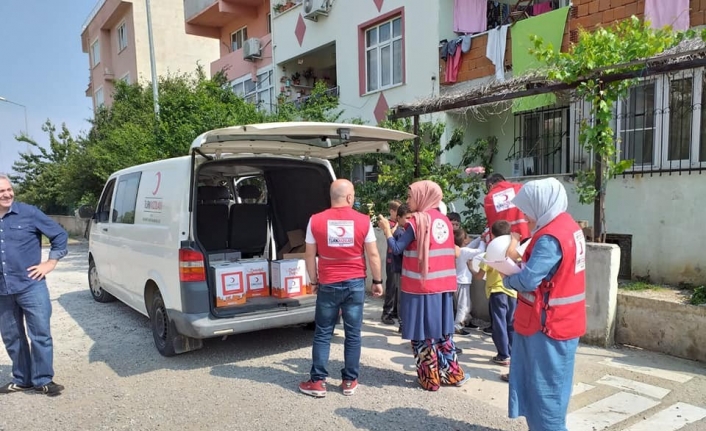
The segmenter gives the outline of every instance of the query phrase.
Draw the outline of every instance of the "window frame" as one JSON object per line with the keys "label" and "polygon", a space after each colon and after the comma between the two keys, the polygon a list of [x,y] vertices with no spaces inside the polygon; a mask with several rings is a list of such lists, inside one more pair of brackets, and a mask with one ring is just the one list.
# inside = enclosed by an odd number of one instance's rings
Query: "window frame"
{"label": "window frame", "polygon": [[[652,159],[651,163],[636,163],[634,159],[623,157],[621,133],[623,133],[622,124],[624,120],[621,118],[623,115],[623,103],[624,99],[620,99],[614,108],[615,115],[612,126],[614,127],[616,151],[620,160],[633,160],[633,164],[629,171],[653,170],[658,168],[661,157],[661,145],[656,144],[663,141],[664,132],[663,125],[663,121],[654,118],[653,130],[652,151]],[[656,78],[648,80],[642,80],[636,85],[629,88],[628,91],[638,87],[645,87],[650,84],[654,86],[653,116],[663,105],[663,89],[660,76]],[[646,127],[625,130],[628,132],[646,131]]]}
{"label": "window frame", "polygon": [[[142,172],[132,172],[118,177],[116,182],[114,195],[115,195],[111,213],[111,223],[120,224],[135,224],[137,205],[137,198],[138,198]],[[126,193],[132,189],[128,188],[128,182],[136,179],[136,182],[134,192],[134,196],[129,195],[132,202],[132,210],[130,211],[123,211],[122,215],[118,213],[118,199],[122,199],[120,203],[122,205],[125,198],[128,197],[127,195],[121,196],[122,186],[126,187]],[[129,212],[132,212],[132,220],[123,220]],[[121,211],[126,208],[120,208]]]}
{"label": "window frame", "polygon": [[130,73],[128,70],[120,79],[120,80],[129,85],[131,84],[130,80],[131,76],[130,77]]}
{"label": "window frame", "polygon": [[[101,60],[101,52],[100,41],[98,37],[90,44],[90,55],[91,67],[94,68],[100,64]],[[95,60],[97,56],[97,61]]]}
{"label": "window frame", "polygon": [[[111,178],[106,184],[101,194],[98,205],[97,204],[95,212],[93,220],[97,223],[111,223],[111,213],[113,200],[115,193],[115,188],[116,178]],[[107,212],[104,207],[107,203]],[[105,217],[101,216],[105,213]]]}
{"label": "window frame", "polygon": [[[247,102],[255,104],[259,110],[262,110],[266,112],[272,112],[275,104],[274,87],[275,89],[274,76],[274,70],[272,66],[268,66],[257,71],[256,74],[259,80],[253,82],[251,74],[244,75],[234,80],[229,84],[232,90],[237,95],[241,97]],[[259,76],[269,74],[269,86],[266,88],[262,88],[260,82],[262,81]],[[250,81],[254,84],[253,89],[248,92],[245,91],[245,83]],[[263,100],[261,95],[269,91],[269,101]],[[242,85],[242,92],[235,91],[235,87]],[[263,107],[263,103],[269,106]]]}
{"label": "window frame", "polygon": [[[105,95],[103,86],[100,86],[95,90],[94,95],[94,101],[96,109],[97,109],[105,105]],[[101,96],[100,99],[101,99],[100,104],[98,100],[98,96],[99,92]]]}
{"label": "window frame", "polygon": [[[402,6],[378,17],[358,25],[358,61],[359,83],[359,95],[364,96],[384,91],[389,89],[398,87],[406,84],[406,53],[405,8]],[[376,28],[379,30],[380,26],[390,23],[390,39],[381,44],[377,41],[375,45],[368,46],[367,40],[368,32]],[[378,82],[376,88],[371,88],[369,84],[368,67],[368,52],[374,49],[378,49],[377,53],[378,63],[376,69]],[[390,50],[390,84],[382,86],[382,75],[381,50],[389,45]],[[395,82],[394,47],[395,41],[399,41],[401,62],[399,73],[399,82]],[[398,37],[394,36],[394,21],[400,19],[400,33]]]}
{"label": "window frame", "polygon": [[[532,177],[567,174],[571,169],[566,163],[566,157],[570,152],[571,112],[572,106],[556,106],[554,107],[547,107],[532,111],[522,112],[515,114],[515,121],[519,121],[521,129],[521,134],[514,137],[514,149],[518,144],[518,140],[521,146],[520,152],[523,156],[518,158],[510,159],[511,162],[528,158],[532,158],[535,173],[527,174],[525,166],[519,176],[524,177]],[[560,114],[559,118],[560,122],[560,131],[558,137],[561,141],[559,150],[558,164],[549,163],[548,160],[547,150],[550,146],[546,145],[549,137],[556,137],[556,135],[547,135],[544,133],[547,120],[552,120],[548,116],[556,118],[556,114]],[[526,138],[527,134],[527,119],[532,117],[537,117],[538,140],[543,141],[536,155],[528,155],[527,142]]]}
{"label": "window frame", "polygon": [[[127,26],[126,21],[124,21],[116,27],[117,43],[117,50],[118,54],[119,54],[128,47],[128,41]],[[120,33],[122,29],[122,34]]]}
{"label": "window frame", "polygon": [[[247,26],[243,26],[230,34],[230,46],[231,52],[235,52],[243,48],[244,44],[247,39]],[[236,36],[239,34],[241,38],[241,45],[236,49],[233,48],[234,40],[234,36]]]}

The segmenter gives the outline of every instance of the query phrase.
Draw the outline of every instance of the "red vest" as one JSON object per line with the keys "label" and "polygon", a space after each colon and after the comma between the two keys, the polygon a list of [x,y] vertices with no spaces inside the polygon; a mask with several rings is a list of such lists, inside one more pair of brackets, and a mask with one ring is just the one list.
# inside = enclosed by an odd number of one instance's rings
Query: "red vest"
{"label": "red vest", "polygon": [[[557,239],[561,246],[562,258],[557,271],[548,282],[544,279],[536,291],[527,293],[518,292],[518,302],[514,318],[514,330],[521,335],[530,336],[541,331],[549,337],[558,340],[569,340],[584,335],[586,328],[585,283],[586,248],[583,231],[568,213],[562,213],[550,223],[536,232],[523,257],[524,262],[529,261],[533,246],[541,236],[549,235]],[[542,316],[546,316],[542,326]]]}
{"label": "red vest", "polygon": [[522,184],[503,181],[493,186],[484,199],[484,208],[488,226],[491,227],[497,220],[507,220],[511,225],[512,231],[521,235],[521,239],[529,238],[530,234],[526,217],[511,201],[520,191]]}
{"label": "red vest", "polygon": [[[447,217],[437,210],[430,210],[426,212],[431,216],[431,223],[429,227],[431,231],[430,247],[428,257],[429,266],[426,281],[421,281],[422,274],[419,266],[418,251],[418,243],[416,239],[410,243],[403,253],[401,278],[400,285],[403,292],[413,294],[430,294],[446,292],[453,292],[457,291],[455,260],[455,246],[452,226]],[[415,237],[424,233],[419,232],[414,219],[410,218],[408,226],[414,230]]]}
{"label": "red vest", "polygon": [[364,253],[364,239],[372,228],[369,216],[347,207],[340,207],[326,210],[311,217],[311,230],[317,245],[318,257],[318,272],[319,282],[323,284],[329,284],[353,279],[366,277],[366,263]]}

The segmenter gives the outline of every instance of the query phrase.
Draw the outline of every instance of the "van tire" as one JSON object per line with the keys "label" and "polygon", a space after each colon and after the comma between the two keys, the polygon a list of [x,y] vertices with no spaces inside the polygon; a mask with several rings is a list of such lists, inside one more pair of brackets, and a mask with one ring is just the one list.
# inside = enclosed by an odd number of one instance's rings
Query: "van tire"
{"label": "van tire", "polygon": [[154,293],[149,315],[155,346],[160,354],[166,357],[171,357],[176,355],[175,342],[179,336],[173,323],[168,316],[167,310],[160,292],[157,289]]}
{"label": "van tire", "polygon": [[107,292],[102,288],[95,263],[92,258],[89,261],[88,279],[89,283],[89,289],[93,298],[96,302],[103,303],[107,303],[115,301],[116,299],[114,296]]}

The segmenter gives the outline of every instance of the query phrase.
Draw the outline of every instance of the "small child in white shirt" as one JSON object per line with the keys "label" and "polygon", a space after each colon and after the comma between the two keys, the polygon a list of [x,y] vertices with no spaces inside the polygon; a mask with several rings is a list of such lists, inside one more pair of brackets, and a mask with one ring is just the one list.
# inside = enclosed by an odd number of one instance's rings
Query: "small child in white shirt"
{"label": "small child in white shirt", "polygon": [[457,285],[456,300],[455,333],[466,335],[469,333],[464,332],[464,326],[471,329],[478,329],[472,324],[470,286],[473,281],[473,277],[468,267],[467,262],[484,250],[468,247],[468,237],[466,231],[462,228],[454,229],[454,240],[456,247],[456,263]]}

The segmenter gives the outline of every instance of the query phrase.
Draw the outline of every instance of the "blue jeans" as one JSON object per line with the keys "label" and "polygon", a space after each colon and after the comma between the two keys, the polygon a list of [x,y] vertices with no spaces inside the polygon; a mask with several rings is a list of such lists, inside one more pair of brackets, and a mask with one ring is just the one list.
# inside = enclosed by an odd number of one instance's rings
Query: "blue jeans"
{"label": "blue jeans", "polygon": [[511,349],[514,332],[513,324],[514,320],[514,316],[517,300],[503,293],[492,293],[489,300],[489,304],[491,313],[492,339],[496,347],[500,359],[507,359],[511,357]]}
{"label": "blue jeans", "polygon": [[[47,384],[52,381],[54,375],[53,364],[53,342],[50,330],[50,320],[52,308],[46,281],[42,280],[36,282],[27,289],[20,293],[7,295],[0,295],[0,332],[8,355],[12,362],[13,383],[18,385],[39,387]],[[27,338],[28,334],[31,345],[31,351]],[[25,322],[27,327],[27,334],[25,331]]]}
{"label": "blue jeans", "polygon": [[318,287],[315,317],[316,326],[312,351],[313,361],[310,374],[312,381],[325,380],[328,376],[327,366],[330,353],[330,343],[340,310],[342,314],[345,333],[344,352],[344,367],[341,371],[343,380],[355,380],[359,377],[361,348],[361,330],[365,297],[365,278],[359,278],[331,284],[323,284]]}

